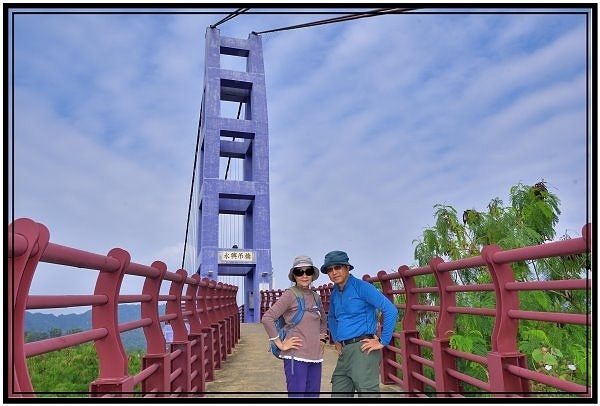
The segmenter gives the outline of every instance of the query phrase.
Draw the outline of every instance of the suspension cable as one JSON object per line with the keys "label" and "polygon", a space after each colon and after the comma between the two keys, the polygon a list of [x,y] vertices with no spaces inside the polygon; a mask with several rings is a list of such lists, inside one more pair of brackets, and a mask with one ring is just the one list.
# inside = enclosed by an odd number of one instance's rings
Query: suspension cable
{"label": "suspension cable", "polygon": [[261,34],[294,29],[339,22],[352,20],[356,19],[376,16],[380,15],[401,13],[407,11],[415,10],[415,8],[383,8],[365,12],[355,13],[345,16],[338,17],[301,24],[280,28],[257,32],[252,30],[252,34]]}
{"label": "suspension cable", "polygon": [[191,208],[193,197],[194,186],[196,170],[198,154],[200,139],[202,118],[203,100],[201,103],[197,134],[197,138],[195,152],[192,177],[188,207],[187,219],[185,235],[183,253],[181,269],[184,269],[186,252],[188,237],[189,228],[190,222]]}
{"label": "suspension cable", "polygon": [[219,25],[239,15],[240,14],[245,12],[249,10],[249,8],[239,8],[228,16],[224,18],[215,24],[211,25],[210,24],[210,28],[215,28]]}
{"label": "suspension cable", "polygon": [[[231,161],[231,157],[228,157],[228,159],[225,174],[225,180],[227,180],[229,170]],[[237,115],[237,119],[239,119],[243,102],[240,102],[238,109]],[[232,141],[235,141],[235,137],[233,137]],[[238,178],[237,180],[239,180]]]}

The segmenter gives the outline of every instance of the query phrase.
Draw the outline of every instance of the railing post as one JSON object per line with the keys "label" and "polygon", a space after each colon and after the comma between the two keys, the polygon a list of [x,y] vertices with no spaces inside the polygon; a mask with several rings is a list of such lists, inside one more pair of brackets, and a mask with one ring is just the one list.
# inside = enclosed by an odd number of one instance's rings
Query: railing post
{"label": "railing post", "polygon": [[197,333],[192,333],[189,335],[190,341],[190,391],[200,393],[205,392],[206,372],[206,358],[204,352],[205,345],[204,334],[201,332]]}
{"label": "railing post", "polygon": [[411,354],[421,356],[421,351],[420,346],[411,342],[411,339],[419,339],[419,334],[416,328],[416,313],[411,307],[419,304],[417,292],[415,294],[416,285],[413,277],[405,275],[405,272],[409,270],[408,266],[404,265],[398,268],[398,272],[402,280],[406,293],[406,303],[400,340],[402,360],[402,375],[404,386],[403,390],[409,393],[419,392],[423,392],[424,386],[421,381],[413,377],[413,373],[422,374],[422,365],[411,358]]}
{"label": "railing post", "polygon": [[413,377],[413,372],[422,376],[422,365],[418,362],[412,359],[411,355],[421,356],[421,351],[420,346],[411,342],[411,339],[419,339],[419,332],[415,330],[409,331],[405,330],[400,333],[401,352],[402,360],[402,371],[404,387],[404,391],[409,393],[409,396],[414,396],[413,392],[423,392],[424,386],[421,381]]}
{"label": "railing post", "polygon": [[452,280],[451,275],[447,272],[439,272],[438,265],[444,262],[441,258],[437,257],[430,261],[429,266],[436,279],[439,295],[439,314],[435,329],[436,335],[432,342],[432,350],[436,391],[440,397],[446,397],[448,392],[461,392],[462,388],[459,380],[453,377],[446,372],[449,370],[456,370],[456,362],[455,357],[449,354],[446,350],[449,346],[450,338],[455,329],[454,326],[455,317],[453,313],[448,312],[448,307],[456,307],[456,297],[455,293],[450,293],[447,288],[454,284]]}
{"label": "railing post", "polygon": [[201,291],[201,295],[205,305],[205,317],[210,326],[213,330],[210,335],[211,339],[211,343],[210,347],[212,352],[213,359],[212,366],[216,370],[221,368],[222,351],[221,342],[221,337],[223,334],[221,326],[216,317],[213,296],[214,293],[211,286],[211,280],[207,278],[202,278]]}
{"label": "railing post", "polygon": [[166,352],[166,342],[161,328],[158,310],[159,294],[161,285],[167,270],[166,264],[160,261],[155,261],[151,266],[159,270],[160,276],[153,278],[147,276],[142,287],[142,294],[150,297],[149,301],[142,301],[141,306],[141,317],[151,319],[151,325],[142,327],[147,344],[147,353],[152,354],[161,354]]}
{"label": "railing post", "polygon": [[233,310],[235,309],[234,302],[231,296],[231,285],[227,284],[224,287],[224,295],[225,305],[224,309],[227,316],[230,321],[231,325],[231,346],[232,350],[235,346],[237,341],[237,327],[236,323],[237,319],[237,312]]}
{"label": "railing post", "polygon": [[27,365],[25,351],[25,326],[25,314],[31,283],[38,263],[49,242],[49,231],[45,226],[26,218],[17,220],[8,227],[8,302],[11,308],[8,312],[8,323],[12,330],[8,334],[8,397],[35,397]]}
{"label": "railing post", "polygon": [[[396,358],[396,353],[388,348],[388,346],[384,346],[382,350],[382,358],[380,372],[380,379],[383,384],[391,384],[396,383],[387,376],[391,375],[397,376],[397,368],[387,361],[390,360],[396,363],[395,356]],[[389,279],[383,280],[383,278],[386,274],[386,272],[382,270],[377,273],[377,276],[382,286],[382,292],[395,306],[394,296],[391,292],[392,290],[392,286]],[[395,339],[393,335],[389,345],[395,346]],[[378,329],[380,331],[381,326],[385,321],[380,319]],[[381,316],[383,320],[383,313]],[[394,333],[396,329],[394,328]]]}
{"label": "railing post", "polygon": [[190,326],[189,340],[192,343],[190,355],[191,360],[190,365],[190,390],[197,392],[204,392],[206,379],[206,356],[204,352],[205,348],[205,335],[202,328],[201,322],[196,305],[197,297],[197,293],[199,286],[200,278],[198,274],[191,275],[192,283],[187,284],[186,293],[186,300],[184,304]]}
{"label": "railing post", "polygon": [[150,393],[154,391],[168,393],[170,389],[170,380],[171,368],[170,355],[166,351],[166,343],[160,323],[158,311],[158,302],[161,283],[167,270],[166,264],[160,261],[155,261],[151,266],[161,271],[159,277],[153,278],[147,277],[143,283],[142,294],[150,296],[151,300],[141,302],[141,314],[142,318],[150,318],[152,322],[149,326],[144,326],[143,330],[147,344],[147,352],[143,359],[143,370],[153,365],[157,365],[157,370],[149,377],[142,382],[142,393]]}
{"label": "railing post", "polygon": [[111,397],[132,397],[134,389],[133,378],[132,376],[126,376],[119,378],[100,378],[93,381],[89,384],[90,397],[93,398],[101,397],[105,394],[111,394]]}
{"label": "railing post", "polygon": [[[133,378],[128,375],[128,358],[120,336],[118,315],[119,293],[125,271],[130,262],[130,256],[128,252],[118,248],[114,248],[106,256],[115,258],[121,263],[117,271],[101,270],[96,283],[94,294],[106,296],[108,300],[105,304],[92,306],[92,325],[93,329],[104,328],[109,332],[105,338],[94,342],[99,360],[99,377],[90,383],[90,397],[99,396],[104,393],[113,393],[117,396],[130,396],[134,389]],[[124,392],[129,392],[125,395],[118,395]]]}
{"label": "railing post", "polygon": [[185,392],[189,392],[191,385],[191,351],[187,328],[184,321],[181,307],[183,286],[187,276],[187,271],[180,269],[175,272],[182,278],[178,281],[172,281],[169,290],[169,296],[174,296],[176,300],[169,300],[166,305],[165,312],[168,314],[176,314],[177,317],[170,322],[173,329],[173,341],[171,345],[171,352],[178,350],[183,351],[180,355],[173,359],[171,365],[171,371],[181,371],[177,377],[170,383],[170,391],[174,391],[178,388]]}
{"label": "railing post", "polygon": [[434,338],[432,341],[432,350],[434,366],[435,386],[437,396],[442,397],[448,397],[448,392],[458,393],[462,391],[462,387],[459,380],[450,375],[445,371],[452,370],[456,370],[456,362],[455,357],[451,355],[446,351],[450,346],[450,339],[446,338]]}
{"label": "railing post", "polygon": [[241,321],[240,314],[238,310],[237,299],[237,295],[238,287],[234,285],[230,285],[230,296],[231,310],[234,316],[235,322],[235,344],[237,344],[241,337]]}
{"label": "railing post", "polygon": [[268,297],[269,291],[267,290],[261,290],[259,292],[261,300],[260,301],[260,316],[261,320],[268,307],[267,308],[268,301]]}
{"label": "railing post", "polygon": [[146,394],[154,392],[161,392],[163,397],[164,395],[170,392],[170,383],[171,365],[170,354],[166,352],[156,354],[147,354],[142,357],[142,369],[147,369],[153,366],[156,366],[156,371],[142,382],[142,387],[141,392]]}
{"label": "railing post", "polygon": [[[322,285],[318,287],[323,309],[326,314],[328,314],[330,305],[330,300],[331,290],[330,286],[326,285]],[[329,327],[327,327],[327,333],[328,339],[330,344],[334,344],[333,343],[329,329]]]}
{"label": "railing post", "polygon": [[[506,353],[502,354],[497,352],[491,352],[487,354],[488,364],[490,391],[494,397],[508,397],[512,394],[518,393],[524,396],[528,396],[527,392],[530,392],[530,385],[528,380],[517,376],[509,372],[506,366],[513,365],[527,369],[526,355],[519,353],[510,354]],[[497,393],[499,392],[504,392],[507,394]]]}
{"label": "railing post", "polygon": [[219,369],[222,364],[221,362],[225,360],[227,355],[226,342],[227,336],[226,325],[226,321],[221,318],[219,311],[218,294],[217,285],[217,281],[213,280],[209,280],[209,289],[211,300],[211,312],[214,316],[214,320],[218,328],[219,332],[218,339],[218,350],[220,355],[219,364]]}
{"label": "railing post", "polygon": [[181,391],[189,394],[180,396],[191,396],[189,393],[191,389],[191,358],[192,354],[190,341],[186,341],[174,342],[171,345],[171,353],[175,352],[179,350],[182,352],[179,355],[171,360],[171,373],[178,372],[178,375],[171,380],[169,392]]}
{"label": "railing post", "polygon": [[323,303],[324,309],[326,313],[329,313],[330,302],[331,298],[331,294],[333,287],[333,283],[329,283],[329,284],[323,286],[323,291],[324,299]]}
{"label": "railing post", "polygon": [[194,305],[197,314],[200,320],[200,331],[203,337],[203,341],[202,354],[204,371],[205,373],[204,378],[205,382],[214,380],[215,361],[214,350],[214,331],[211,324],[206,297],[207,281],[200,278],[199,274],[194,274],[193,278],[198,282],[195,296]]}
{"label": "railing post", "polygon": [[215,358],[216,360],[215,337],[215,329],[211,327],[203,327],[202,332],[204,337],[203,354],[205,370],[206,381],[214,381],[215,375],[215,370],[219,364],[216,363]]}
{"label": "railing post", "polygon": [[509,317],[509,310],[518,310],[520,306],[518,292],[506,289],[506,284],[514,281],[514,274],[510,264],[498,264],[493,259],[493,255],[502,250],[496,244],[483,247],[481,255],[486,262],[492,278],[496,297],[496,313],[495,322],[491,337],[491,344],[492,350],[488,355],[488,365],[490,390],[495,397],[503,397],[513,393],[530,392],[529,380],[512,375],[504,366],[508,365],[516,365],[526,367],[526,356],[518,352],[517,344],[518,320]]}
{"label": "railing post", "polygon": [[225,292],[224,287],[225,285],[221,282],[217,282],[215,288],[217,300],[217,312],[219,316],[219,319],[223,322],[225,335],[223,343],[224,347],[224,356],[223,360],[225,360],[227,355],[232,354],[232,342],[233,330],[232,321],[225,309],[226,304],[225,301]]}

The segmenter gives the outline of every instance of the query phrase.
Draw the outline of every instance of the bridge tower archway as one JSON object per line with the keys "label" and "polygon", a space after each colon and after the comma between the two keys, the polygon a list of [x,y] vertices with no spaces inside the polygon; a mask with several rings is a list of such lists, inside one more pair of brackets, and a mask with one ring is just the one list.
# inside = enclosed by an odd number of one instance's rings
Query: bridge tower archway
{"label": "bridge tower archway", "polygon": [[[218,280],[220,276],[243,276],[243,289],[244,321],[249,322],[260,322],[260,290],[272,289],[272,274],[270,228],[268,132],[265,79],[261,37],[250,33],[247,40],[222,37],[218,29],[209,27],[206,31],[204,85],[200,117],[198,155],[194,189],[196,193],[193,200],[196,213],[196,262],[196,272],[203,278]],[[223,58],[235,58],[237,67],[242,60],[242,70],[224,69],[222,63]],[[232,224],[237,231],[234,241],[230,235]],[[239,168],[236,172],[230,171],[232,162]],[[233,105],[237,108],[237,114],[231,115]]]}

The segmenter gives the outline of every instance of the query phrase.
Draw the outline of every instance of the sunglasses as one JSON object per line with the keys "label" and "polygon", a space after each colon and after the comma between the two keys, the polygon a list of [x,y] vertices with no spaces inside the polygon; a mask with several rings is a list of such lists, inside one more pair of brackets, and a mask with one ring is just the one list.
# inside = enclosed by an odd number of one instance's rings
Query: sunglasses
{"label": "sunglasses", "polygon": [[326,270],[328,273],[334,271],[334,270],[337,271],[341,270],[345,265],[336,264],[336,265],[331,266],[326,269]]}
{"label": "sunglasses", "polygon": [[299,277],[305,274],[308,276],[312,276],[314,273],[314,268],[310,267],[312,268],[295,268],[293,269],[293,273],[294,275]]}

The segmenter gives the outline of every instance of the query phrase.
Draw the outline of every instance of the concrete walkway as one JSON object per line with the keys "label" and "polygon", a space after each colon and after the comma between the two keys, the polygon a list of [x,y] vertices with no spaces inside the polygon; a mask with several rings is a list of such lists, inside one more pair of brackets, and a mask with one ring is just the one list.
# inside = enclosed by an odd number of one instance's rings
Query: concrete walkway
{"label": "concrete walkway", "polygon": [[[215,371],[215,380],[206,384],[206,391],[205,398],[287,398],[285,379],[282,361],[274,357],[268,350],[267,335],[261,323],[241,323],[240,339],[231,353],[223,363],[221,369]],[[336,364],[337,355],[332,345],[326,345],[324,358],[321,389],[324,392],[331,392],[331,384],[330,379]],[[381,385],[382,397],[404,397],[396,385]],[[323,393],[320,397],[330,397],[331,393]]]}

